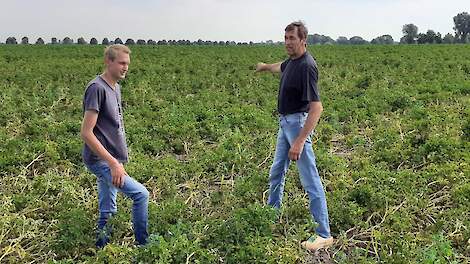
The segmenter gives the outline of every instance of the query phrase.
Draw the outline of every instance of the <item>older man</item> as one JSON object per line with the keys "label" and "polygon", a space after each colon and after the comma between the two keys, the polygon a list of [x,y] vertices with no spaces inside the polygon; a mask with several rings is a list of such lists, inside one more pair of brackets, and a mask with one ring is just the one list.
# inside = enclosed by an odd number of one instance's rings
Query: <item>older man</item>
{"label": "older man", "polygon": [[301,182],[308,195],[310,204],[309,208],[311,214],[318,225],[316,229],[316,235],[311,236],[308,240],[303,242],[302,246],[310,250],[315,250],[332,246],[333,240],[330,231],[327,206],[325,194],[316,166],[314,153],[312,147],[311,134],[318,122],[323,109],[317,86],[318,78],[318,71],[316,62],[306,49],[307,29],[302,22],[294,22],[285,27],[285,46],[289,58],[283,62],[273,64],[257,63],[256,72],[266,71],[276,73],[281,73],[281,77],[278,98],[278,111],[280,115],[280,127],[278,133],[274,161],[270,171],[270,188],[268,204],[279,209],[281,205],[285,181],[285,175],[291,160],[296,162],[300,175]]}

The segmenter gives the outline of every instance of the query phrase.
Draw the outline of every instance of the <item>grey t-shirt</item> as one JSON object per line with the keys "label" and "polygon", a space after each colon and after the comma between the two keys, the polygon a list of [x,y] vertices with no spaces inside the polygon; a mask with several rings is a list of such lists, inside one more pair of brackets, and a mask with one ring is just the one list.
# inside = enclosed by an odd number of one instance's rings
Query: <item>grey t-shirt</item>
{"label": "grey t-shirt", "polygon": [[[96,124],[93,130],[94,134],[106,150],[121,163],[126,163],[128,160],[128,150],[126,142],[121,103],[121,95],[119,83],[114,89],[106,83],[102,77],[98,76],[88,84],[85,93],[83,101],[83,112],[90,110],[98,112],[98,116]],[[85,164],[91,165],[102,160],[91,150],[87,144],[84,144],[83,152],[82,153]]]}
{"label": "grey t-shirt", "polygon": [[281,64],[281,69],[282,73],[279,90],[278,101],[278,112],[281,114],[290,114],[300,112],[308,112],[309,110],[310,102],[315,101],[320,101],[319,91],[317,86],[318,78],[318,72],[317,65],[313,57],[306,51],[302,56],[294,60],[292,59],[288,59]]}

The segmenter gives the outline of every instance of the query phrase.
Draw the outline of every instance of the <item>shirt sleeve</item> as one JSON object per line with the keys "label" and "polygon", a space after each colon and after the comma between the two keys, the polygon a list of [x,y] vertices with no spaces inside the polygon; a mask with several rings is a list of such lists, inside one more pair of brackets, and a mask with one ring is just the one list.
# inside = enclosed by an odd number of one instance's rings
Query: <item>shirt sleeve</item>
{"label": "shirt sleeve", "polygon": [[93,110],[97,112],[101,111],[100,110],[105,97],[105,92],[102,88],[102,87],[95,83],[93,83],[86,89],[83,102],[83,107],[84,111]]}
{"label": "shirt sleeve", "polygon": [[290,60],[291,59],[289,59],[285,60],[285,61],[281,63],[281,72],[285,72],[284,71],[287,65]]}
{"label": "shirt sleeve", "polygon": [[302,84],[302,101],[309,102],[316,101],[320,101],[320,97],[317,84],[318,82],[318,70],[316,66],[314,65],[305,65],[303,71],[303,76],[304,76]]}

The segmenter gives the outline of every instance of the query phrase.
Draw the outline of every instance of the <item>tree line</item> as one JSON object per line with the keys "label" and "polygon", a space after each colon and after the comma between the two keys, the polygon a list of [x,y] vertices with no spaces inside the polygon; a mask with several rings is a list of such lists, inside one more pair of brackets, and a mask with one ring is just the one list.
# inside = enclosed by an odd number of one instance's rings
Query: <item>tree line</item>
{"label": "tree line", "polygon": [[[423,33],[419,33],[418,27],[412,23],[404,25],[402,29],[403,37],[397,43],[390,34],[384,35],[373,38],[370,42],[359,36],[354,36],[350,38],[340,36],[335,40],[328,36],[318,34],[308,35],[307,44],[318,45],[332,44],[343,45],[355,45],[372,44],[389,45],[398,43],[403,44],[447,44],[470,43],[470,15],[466,12],[462,12],[453,17],[455,34],[448,33],[444,36],[440,33],[430,29]],[[264,42],[252,42],[218,41],[204,40],[200,39],[196,41],[184,40],[160,40],[156,41],[151,39],[147,40],[139,39],[136,41],[129,37],[124,43],[119,37],[111,41],[106,37],[101,42],[102,45],[120,44],[131,45],[267,45],[283,44],[283,42],[275,42],[271,40]],[[83,37],[78,38],[76,42],[68,36],[61,40],[53,37],[49,44],[84,44],[99,45],[98,39],[92,37],[88,43]],[[5,44],[18,44],[16,37],[7,37]],[[25,36],[20,39],[20,44],[30,44],[28,37]],[[34,44],[38,45],[42,45],[46,44],[43,38],[39,37]]]}
{"label": "tree line", "polygon": [[425,33],[419,33],[417,25],[412,24],[408,24],[404,25],[402,31],[404,35],[400,40],[400,43],[405,44],[438,44],[443,43],[447,44],[462,43],[470,43],[470,16],[467,12],[463,12],[458,14],[453,18],[454,24],[454,28],[455,34],[448,33],[443,37],[440,33],[430,29]]}
{"label": "tree line", "polygon": [[400,43],[401,44],[447,44],[470,43],[470,15],[466,12],[462,12],[453,17],[455,34],[448,33],[444,36],[440,33],[430,29],[423,33],[419,33],[418,27],[413,24],[404,24],[402,30],[403,36],[398,43],[396,42],[391,35],[385,35],[379,36],[371,40],[370,42],[359,36],[354,36],[348,39],[347,37],[341,36],[335,40],[328,36],[317,34],[309,35],[307,41],[310,44],[328,44],[349,45],[374,44],[379,44],[383,45]]}
{"label": "tree line", "polygon": [[[113,40],[104,37],[100,44],[96,38],[92,37],[89,42],[82,37],[78,38],[76,42],[70,37],[65,37],[63,40],[55,38],[54,36],[48,44],[56,45],[57,44],[61,44],[65,45],[76,44],[82,45],[86,44],[95,45],[101,44],[102,45],[120,44],[131,45],[247,45],[260,44],[262,43],[246,42],[224,41],[199,40],[195,41],[185,40],[160,40],[156,41],[152,39],[145,40],[143,39],[138,39],[136,42],[133,38],[128,38],[124,43],[119,37]],[[32,44],[27,36],[21,38],[19,43],[15,37],[8,37],[5,44]],[[46,44],[43,38],[39,37],[34,44],[38,45],[42,45]]]}

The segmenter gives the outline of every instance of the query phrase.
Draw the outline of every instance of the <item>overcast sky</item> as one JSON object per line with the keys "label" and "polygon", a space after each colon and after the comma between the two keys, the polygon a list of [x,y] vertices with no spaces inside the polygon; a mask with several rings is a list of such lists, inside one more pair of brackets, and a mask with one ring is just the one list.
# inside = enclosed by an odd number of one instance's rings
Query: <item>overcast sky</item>
{"label": "overcast sky", "polygon": [[306,23],[310,34],[316,33],[328,35],[335,39],[339,36],[351,37],[357,35],[369,40],[379,35],[390,34],[397,42],[402,35],[401,31],[403,24],[412,23],[418,26],[420,33],[432,29],[443,34],[453,32],[453,16],[461,12],[470,12],[470,0],[464,0],[325,0],[298,0],[294,1],[266,0],[199,0],[195,1],[183,0],[113,0],[109,1],[97,0],[0,0],[0,42],[5,42],[7,37],[14,36],[18,40],[27,35],[32,43],[40,36],[48,43],[51,37],[63,38],[68,36],[75,40],[79,37],[84,37],[88,42],[91,37],[96,37],[100,43],[104,36],[111,40],[119,36],[124,42],[126,38],[140,39],[189,39],[250,41],[283,40],[284,28],[291,21],[302,20]]}

